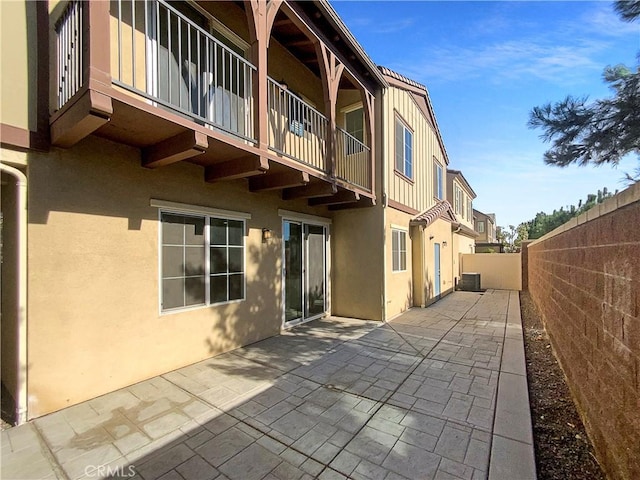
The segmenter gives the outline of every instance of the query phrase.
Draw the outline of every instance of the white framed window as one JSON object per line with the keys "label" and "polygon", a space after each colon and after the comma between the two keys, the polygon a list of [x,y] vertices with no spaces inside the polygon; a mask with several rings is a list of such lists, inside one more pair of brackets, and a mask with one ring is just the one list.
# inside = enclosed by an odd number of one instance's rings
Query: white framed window
{"label": "white framed window", "polygon": [[358,105],[349,107],[342,110],[344,117],[343,122],[344,120],[345,131],[364,144],[365,139],[364,116],[364,110],[361,104]]}
{"label": "white framed window", "polygon": [[162,311],[206,304],[205,286],[206,282],[205,217],[199,216],[190,216],[161,211],[161,296]]}
{"label": "white framed window", "polygon": [[407,270],[407,232],[404,230],[392,229],[392,272],[401,272]]}
{"label": "white framed window", "polygon": [[227,218],[197,213],[189,213],[160,209],[160,303],[162,313],[189,308],[245,300],[245,236],[246,227],[245,220],[241,218]]}
{"label": "white framed window", "polygon": [[471,199],[467,199],[467,219],[470,223],[472,220],[472,211],[473,213],[472,201]]}
{"label": "white framed window", "polygon": [[463,193],[461,189],[455,184],[454,185],[454,210],[456,214],[462,214],[463,212]]}
{"label": "white framed window", "polygon": [[398,116],[396,116],[395,125],[395,169],[404,176],[412,180],[413,168],[413,133]]}
{"label": "white framed window", "polygon": [[484,233],[485,231],[485,222],[483,221],[478,221],[477,224],[477,231],[480,233]]}
{"label": "white framed window", "polygon": [[441,164],[434,158],[434,194],[437,199],[443,200],[443,168]]}

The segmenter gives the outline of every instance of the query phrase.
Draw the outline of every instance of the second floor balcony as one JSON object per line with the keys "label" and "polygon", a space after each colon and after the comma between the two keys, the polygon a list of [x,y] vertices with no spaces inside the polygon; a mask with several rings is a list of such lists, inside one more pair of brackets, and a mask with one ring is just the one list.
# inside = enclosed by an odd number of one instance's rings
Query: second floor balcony
{"label": "second floor balcony", "polygon": [[[308,29],[310,2],[303,7],[293,3],[272,1],[271,28],[268,37],[251,21],[268,2],[167,2],[163,0],[115,0],[108,3],[73,1],[54,7],[55,73],[53,84],[51,128],[53,143],[67,148],[91,133],[141,148],[144,166],[153,168],[184,160],[204,166],[206,181],[248,178],[251,190],[283,188],[283,198],[305,196],[317,203],[359,203],[361,196],[372,205],[374,198],[373,153],[365,140],[373,137],[373,80],[365,80],[341,62],[342,55]],[[357,130],[350,131],[341,109],[354,103],[361,105]],[[234,30],[226,27],[218,17],[235,26]]]}

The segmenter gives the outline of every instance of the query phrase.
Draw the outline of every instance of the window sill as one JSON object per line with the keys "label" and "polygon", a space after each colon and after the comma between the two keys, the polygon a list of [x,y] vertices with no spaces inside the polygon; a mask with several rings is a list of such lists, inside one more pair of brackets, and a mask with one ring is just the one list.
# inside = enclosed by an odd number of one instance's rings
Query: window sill
{"label": "window sill", "polygon": [[415,184],[415,181],[401,172],[394,168],[394,173],[402,179],[413,185]]}
{"label": "window sill", "polygon": [[178,307],[173,309],[161,310],[160,312],[160,316],[165,316],[189,312],[197,310],[201,310],[209,308],[214,308],[222,306],[244,302],[246,298],[244,299],[232,300],[228,301],[208,304],[201,304],[185,307]]}

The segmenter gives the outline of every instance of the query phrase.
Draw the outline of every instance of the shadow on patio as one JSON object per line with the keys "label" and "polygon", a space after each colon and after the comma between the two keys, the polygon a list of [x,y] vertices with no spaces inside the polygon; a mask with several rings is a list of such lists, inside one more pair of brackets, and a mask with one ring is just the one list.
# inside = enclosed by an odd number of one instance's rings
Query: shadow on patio
{"label": "shadow on patio", "polygon": [[330,318],[305,324],[283,334],[146,381],[33,421],[67,478],[201,479],[378,478],[487,478],[498,375],[510,292],[496,293],[489,299],[478,294],[454,293],[428,309],[411,310],[389,324]]}

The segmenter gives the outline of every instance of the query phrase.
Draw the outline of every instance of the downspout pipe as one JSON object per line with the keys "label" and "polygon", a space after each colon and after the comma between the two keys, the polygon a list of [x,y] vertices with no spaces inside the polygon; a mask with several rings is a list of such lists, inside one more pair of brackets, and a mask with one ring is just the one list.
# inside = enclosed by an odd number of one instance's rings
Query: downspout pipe
{"label": "downspout pipe", "polygon": [[17,381],[18,389],[16,401],[16,420],[19,425],[27,421],[27,176],[18,169],[0,162],[0,171],[5,172],[15,178],[17,190],[17,214],[18,218],[17,237],[17,276],[16,280],[17,290],[17,296],[16,301],[18,317],[18,364]]}

